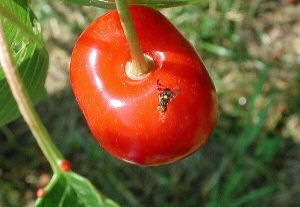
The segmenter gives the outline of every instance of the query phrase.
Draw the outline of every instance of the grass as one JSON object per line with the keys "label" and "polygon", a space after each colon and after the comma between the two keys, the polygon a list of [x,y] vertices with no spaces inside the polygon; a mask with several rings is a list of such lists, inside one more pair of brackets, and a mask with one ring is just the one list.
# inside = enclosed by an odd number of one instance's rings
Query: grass
{"label": "grass", "polygon": [[[50,95],[36,107],[50,132],[55,142],[64,155],[71,161],[74,171],[89,178],[103,193],[123,206],[168,206],[172,207],[183,206],[205,206],[209,207],[228,206],[300,206],[300,169],[299,122],[300,85],[299,64],[299,53],[292,44],[286,45],[286,41],[300,39],[293,29],[286,38],[280,27],[300,26],[299,5],[293,6],[277,1],[242,1],[238,0],[220,1],[204,1],[198,4],[164,10],[163,11],[194,45],[201,55],[216,85],[219,101],[219,117],[217,126],[209,142],[200,150],[191,156],[179,162],[166,166],[146,168],[129,165],[112,157],[99,146],[90,134],[68,84],[68,63],[70,54],[78,36],[88,23],[105,11],[97,9],[77,6],[59,1],[50,1],[42,0],[31,3],[43,24],[44,33],[50,55],[50,76],[56,82],[47,82]],[[0,129],[0,206],[32,206],[35,190],[42,185],[41,176],[51,175],[51,171],[21,118]],[[285,22],[275,18],[280,14],[285,14]],[[63,86],[59,89],[50,87],[54,84]],[[272,13],[273,17],[270,22],[268,14]]]}

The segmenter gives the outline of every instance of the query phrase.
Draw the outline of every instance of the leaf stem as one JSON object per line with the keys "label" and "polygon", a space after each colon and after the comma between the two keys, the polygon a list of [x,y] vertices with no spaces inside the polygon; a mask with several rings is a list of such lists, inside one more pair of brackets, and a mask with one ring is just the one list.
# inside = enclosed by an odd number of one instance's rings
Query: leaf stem
{"label": "leaf stem", "polygon": [[2,21],[0,21],[0,64],[1,64],[8,83],[10,87],[17,104],[20,112],[31,131],[43,153],[49,162],[54,172],[60,172],[59,162],[64,159],[64,158],[51,139],[47,130],[43,124],[35,109],[21,78],[13,62],[8,45],[3,26]]}
{"label": "leaf stem", "polygon": [[117,9],[119,14],[121,23],[127,40],[130,51],[131,57],[131,61],[127,63],[126,68],[126,73],[128,77],[134,79],[139,79],[143,77],[141,76],[147,73],[152,69],[154,68],[154,64],[153,60],[150,56],[143,54],[143,52],[139,43],[138,39],[133,23],[130,13],[129,6],[127,0],[115,0],[116,6]]}

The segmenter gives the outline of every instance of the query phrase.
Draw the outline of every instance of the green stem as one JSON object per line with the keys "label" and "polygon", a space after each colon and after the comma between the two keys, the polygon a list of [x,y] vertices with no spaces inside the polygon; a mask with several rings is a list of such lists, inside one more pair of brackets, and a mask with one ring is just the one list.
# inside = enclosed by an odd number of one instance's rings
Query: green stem
{"label": "green stem", "polygon": [[51,139],[48,132],[43,124],[36,111],[26,89],[25,88],[22,80],[14,64],[11,56],[6,38],[1,20],[0,23],[0,64],[1,64],[8,83],[10,87],[17,104],[20,112],[30,129],[43,153],[49,162],[54,172],[62,171],[59,166],[59,161],[64,160],[64,158]]}
{"label": "green stem", "polygon": [[119,14],[121,23],[127,40],[130,51],[131,57],[131,62],[129,62],[126,66],[126,73],[130,78],[135,79],[140,79],[143,75],[147,73],[152,69],[154,68],[154,63],[151,57],[148,56],[144,54],[139,43],[138,39],[132,20],[130,13],[129,6],[127,0],[115,0],[117,9]]}

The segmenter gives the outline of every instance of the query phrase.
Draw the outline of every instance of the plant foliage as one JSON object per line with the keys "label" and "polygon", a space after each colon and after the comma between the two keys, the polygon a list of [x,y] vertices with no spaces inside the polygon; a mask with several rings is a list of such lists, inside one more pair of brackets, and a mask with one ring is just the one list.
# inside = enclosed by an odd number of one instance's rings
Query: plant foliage
{"label": "plant foliage", "polygon": [[[129,0],[128,3],[131,4],[135,4],[148,6],[156,8],[165,8],[179,6],[201,1],[202,0]],[[113,0],[68,0],[68,1],[81,5],[94,6],[104,8],[115,8],[115,1]]]}
{"label": "plant foliage", "polygon": [[63,172],[54,175],[51,181],[46,188],[46,194],[43,198],[39,198],[36,202],[35,207],[52,207],[56,206],[71,207],[96,207],[94,206],[101,207],[118,207],[119,205],[109,199],[107,199],[97,191],[97,189],[91,184],[89,180],[73,172]]}
{"label": "plant foliage", "polygon": [[[47,73],[49,58],[43,40],[40,25],[30,7],[27,1],[21,0],[6,0],[0,2],[0,19],[3,25],[6,36],[14,62],[24,82],[24,84],[33,102],[36,103],[46,96],[46,92],[44,85]],[[0,126],[1,126],[15,119],[20,115],[15,101],[10,90],[1,67],[0,68]]]}

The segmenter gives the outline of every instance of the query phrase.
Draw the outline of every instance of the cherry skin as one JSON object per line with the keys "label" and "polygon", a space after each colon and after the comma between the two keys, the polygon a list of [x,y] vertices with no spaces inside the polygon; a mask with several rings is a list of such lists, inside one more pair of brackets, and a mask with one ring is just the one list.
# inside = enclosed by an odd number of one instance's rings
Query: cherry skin
{"label": "cherry skin", "polygon": [[72,54],[70,68],[70,78],[73,91],[92,133],[102,147],[114,156],[122,160],[139,165],[150,166],[168,164],[182,159],[193,153],[207,142],[215,126],[217,118],[217,101],[215,88],[209,75],[201,59],[193,47],[171,23],[159,11],[143,6],[130,6],[130,10],[135,29],[143,52],[153,58],[155,66],[149,73],[145,74],[138,80],[133,80],[126,75],[125,66],[130,60],[130,51],[116,10],[111,11],[100,17],[90,24],[78,39]]}

